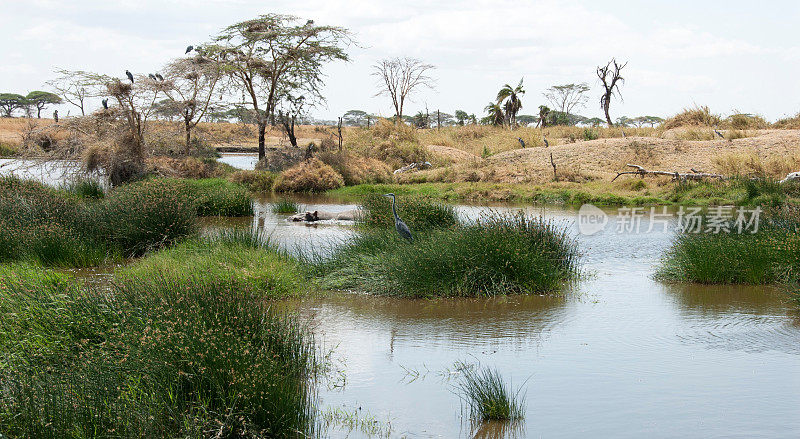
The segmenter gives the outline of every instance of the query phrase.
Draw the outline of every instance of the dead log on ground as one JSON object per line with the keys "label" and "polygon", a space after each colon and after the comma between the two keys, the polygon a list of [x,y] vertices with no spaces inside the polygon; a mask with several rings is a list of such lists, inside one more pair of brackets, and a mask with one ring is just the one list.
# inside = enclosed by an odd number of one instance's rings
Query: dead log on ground
{"label": "dead log on ground", "polygon": [[726,177],[720,174],[698,172],[686,173],[651,170],[645,170],[642,166],[631,164],[627,164],[628,167],[635,168],[635,171],[628,171],[618,172],[616,177],[612,181],[616,180],[619,176],[629,174],[635,174],[640,176],[651,175],[661,175],[670,176],[677,180],[698,180],[714,178],[719,179],[725,179]]}

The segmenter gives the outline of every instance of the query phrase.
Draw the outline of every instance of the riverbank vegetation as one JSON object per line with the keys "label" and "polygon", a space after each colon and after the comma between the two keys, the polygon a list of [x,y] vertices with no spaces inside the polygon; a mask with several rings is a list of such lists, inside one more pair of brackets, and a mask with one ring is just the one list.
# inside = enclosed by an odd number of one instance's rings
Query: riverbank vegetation
{"label": "riverbank vegetation", "polygon": [[201,277],[179,281],[169,276],[119,278],[108,290],[89,287],[67,276],[36,267],[0,266],[0,416],[3,434],[14,437],[71,438],[120,437],[280,437],[313,433],[313,380],[318,362],[310,334],[290,316],[274,313],[259,288],[242,288],[221,278]]}
{"label": "riverbank vegetation", "polygon": [[740,234],[736,229],[714,233],[704,230],[699,233],[684,232],[679,234],[669,250],[665,253],[657,276],[663,280],[717,284],[762,284],[783,283],[791,286],[796,283],[797,274],[800,270],[800,214],[796,208],[784,208],[779,210],[770,211],[761,218],[756,233],[745,232]]}

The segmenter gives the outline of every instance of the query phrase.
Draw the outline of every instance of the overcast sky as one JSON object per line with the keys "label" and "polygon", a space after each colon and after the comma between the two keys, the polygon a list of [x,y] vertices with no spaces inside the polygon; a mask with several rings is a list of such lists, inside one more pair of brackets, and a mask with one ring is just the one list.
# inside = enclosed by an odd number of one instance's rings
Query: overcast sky
{"label": "overcast sky", "polygon": [[187,44],[203,43],[224,26],[265,13],[288,13],[323,24],[349,27],[360,45],[348,48],[352,62],[332,64],[325,69],[327,104],[313,111],[316,117],[331,119],[352,108],[387,115],[393,114],[386,97],[374,97],[376,86],[370,66],[383,57],[412,55],[436,66],[437,89],[420,92],[408,106],[410,114],[426,106],[451,113],[458,108],[478,115],[505,82],[515,84],[524,76],[526,91],[521,114],[532,114],[545,101],[541,93],[551,85],[586,81],[592,88],[592,98],[580,114],[599,117],[599,88],[594,68],[612,58],[629,61],[622,90],[624,101],[612,103],[612,117],[648,115],[667,116],[694,104],[708,105],[717,113],[729,114],[735,110],[761,114],[771,120],[800,112],[800,2],[792,1],[597,1],[452,1],[316,0],[312,1],[180,0],[95,1],[85,0],[0,0],[0,92],[23,93],[44,88],[54,68],[81,69],[123,77],[126,68],[136,73],[154,72],[173,57],[182,56]]}

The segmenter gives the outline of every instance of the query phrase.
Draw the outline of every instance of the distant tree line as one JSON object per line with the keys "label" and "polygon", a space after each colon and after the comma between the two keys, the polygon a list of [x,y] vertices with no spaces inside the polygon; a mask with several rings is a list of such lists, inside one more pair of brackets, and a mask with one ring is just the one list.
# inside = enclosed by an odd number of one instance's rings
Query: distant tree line
{"label": "distant tree line", "polygon": [[0,93],[0,112],[2,112],[2,117],[13,117],[17,113],[31,118],[35,112],[37,118],[41,118],[41,113],[47,106],[62,103],[62,98],[58,95],[50,92],[42,91],[33,91],[25,95],[10,93]]}

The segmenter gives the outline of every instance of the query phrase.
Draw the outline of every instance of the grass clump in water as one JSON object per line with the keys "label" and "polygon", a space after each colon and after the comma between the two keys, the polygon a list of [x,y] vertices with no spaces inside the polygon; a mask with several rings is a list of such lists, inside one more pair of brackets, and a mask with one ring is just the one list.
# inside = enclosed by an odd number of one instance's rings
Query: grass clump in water
{"label": "grass clump in water", "polygon": [[463,364],[458,364],[461,375],[458,385],[462,399],[466,405],[472,418],[481,421],[499,421],[518,420],[523,417],[524,407],[524,395],[521,395],[518,389],[515,393],[510,384],[507,384],[496,369],[475,367]]}
{"label": "grass clump in water", "polygon": [[273,298],[299,294],[302,290],[302,283],[305,278],[299,263],[285,255],[260,236],[248,231],[226,231],[214,237],[190,240],[152,254],[118,271],[116,277],[123,283],[131,279],[167,279],[176,285],[191,285],[198,279],[213,281],[232,289],[257,291],[265,297]]}
{"label": "grass clump in water", "polygon": [[[410,228],[415,231],[454,226],[458,223],[458,218],[454,208],[449,205],[429,199],[420,197],[399,197],[397,201],[397,213]],[[368,228],[389,229],[394,227],[394,219],[392,211],[390,198],[375,194],[364,197],[360,207],[364,213],[358,223]]]}
{"label": "grass clump in water", "polygon": [[180,181],[188,186],[189,195],[195,199],[197,206],[197,214],[201,216],[248,216],[253,214],[252,198],[247,188],[241,185],[222,179],[211,178],[196,180],[188,179]]}
{"label": "grass clump in water", "polygon": [[299,205],[295,202],[289,199],[283,198],[272,204],[271,209],[273,213],[280,214],[293,214],[299,212]]}
{"label": "grass clump in water", "polygon": [[575,243],[562,228],[538,218],[532,218],[522,215],[504,215],[496,214],[469,224],[417,233],[414,243],[403,241],[392,229],[359,235],[352,242],[335,251],[332,257],[318,263],[317,267],[323,275],[323,285],[332,288],[357,289],[380,294],[410,297],[461,296],[490,296],[508,294],[541,294],[557,291],[563,283],[577,276],[577,251]]}
{"label": "grass clump in water", "polygon": [[98,180],[94,179],[78,179],[69,182],[64,185],[63,189],[68,192],[83,198],[94,199],[102,199],[105,195],[105,190]]}
{"label": "grass clump in water", "polygon": [[66,277],[36,267],[0,266],[0,407],[0,426],[11,437],[66,438],[135,437],[246,437],[257,438],[313,435],[313,378],[318,367],[310,334],[290,316],[275,314],[259,289],[240,288],[222,279],[198,277],[181,281],[165,276],[125,279],[114,284],[109,292],[92,289]]}
{"label": "grass clump in water", "polygon": [[800,216],[797,208],[786,208],[762,215],[757,233],[738,233],[734,228],[729,232],[712,233],[708,232],[694,233],[684,232],[678,235],[670,248],[665,254],[656,276],[663,280],[695,282],[713,284],[767,284],[779,281],[782,273],[796,273],[800,266]]}

